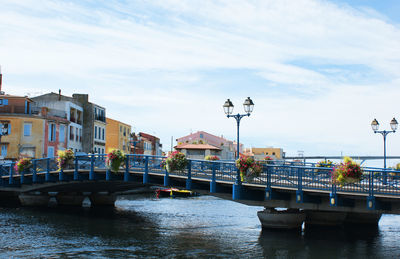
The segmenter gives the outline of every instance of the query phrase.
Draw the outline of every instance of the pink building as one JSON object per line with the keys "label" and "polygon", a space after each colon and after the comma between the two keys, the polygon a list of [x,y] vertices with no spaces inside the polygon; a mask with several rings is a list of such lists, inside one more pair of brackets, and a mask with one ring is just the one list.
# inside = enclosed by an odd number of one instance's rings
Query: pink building
{"label": "pink building", "polygon": [[[216,136],[206,132],[202,131],[198,131],[198,132],[176,139],[178,146],[186,143],[193,144],[206,144],[211,145],[221,150],[220,159],[233,160],[235,157],[237,146],[236,142],[228,140],[222,137]],[[239,145],[240,152],[243,152],[243,144]]]}

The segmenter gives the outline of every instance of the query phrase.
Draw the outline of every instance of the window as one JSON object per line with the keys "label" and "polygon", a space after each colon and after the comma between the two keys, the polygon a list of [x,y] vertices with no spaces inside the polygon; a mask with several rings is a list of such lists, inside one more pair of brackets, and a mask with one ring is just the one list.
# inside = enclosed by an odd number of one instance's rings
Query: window
{"label": "window", "polygon": [[200,135],[200,138],[203,138],[204,137],[202,132]]}
{"label": "window", "polygon": [[50,142],[54,142],[56,139],[56,124],[52,123],[50,123],[48,129],[48,139]]}
{"label": "window", "polygon": [[54,147],[49,146],[47,152],[47,156],[50,158],[54,157]]}
{"label": "window", "polygon": [[65,141],[65,125],[60,125],[59,128],[59,141],[60,143],[64,143]]}
{"label": "window", "polygon": [[94,138],[97,139],[97,126],[95,126],[95,130],[94,131],[95,134]]}
{"label": "window", "polygon": [[79,129],[79,142],[82,142],[82,129]]}
{"label": "window", "polygon": [[70,138],[69,138],[72,142],[74,139],[74,127],[72,126],[70,126]]}
{"label": "window", "polygon": [[7,144],[3,144],[2,146],[1,144],[1,155],[4,159],[7,155],[7,148],[8,148]]}
{"label": "window", "polygon": [[103,127],[102,132],[102,140],[105,140],[105,130]]}
{"label": "window", "polygon": [[6,134],[9,135],[11,134],[11,124],[9,123],[4,123],[4,124],[0,124],[1,125],[3,125],[4,128],[8,129]]}
{"label": "window", "polygon": [[94,147],[94,153],[97,153],[97,149],[98,148]]}
{"label": "window", "polygon": [[79,130],[80,129],[76,128],[76,140],[78,143],[79,139]]}
{"label": "window", "polygon": [[126,136],[126,128],[124,128],[123,136]]}
{"label": "window", "polygon": [[102,128],[98,127],[98,139],[101,139],[101,129]]}
{"label": "window", "polygon": [[32,123],[24,123],[24,136],[31,136],[32,127]]}
{"label": "window", "polygon": [[122,126],[120,126],[120,132],[122,132]]}

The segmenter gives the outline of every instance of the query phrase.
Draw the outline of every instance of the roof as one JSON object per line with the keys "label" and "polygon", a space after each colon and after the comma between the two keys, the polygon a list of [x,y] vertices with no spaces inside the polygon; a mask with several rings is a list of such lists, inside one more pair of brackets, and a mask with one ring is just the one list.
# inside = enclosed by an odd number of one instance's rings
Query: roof
{"label": "roof", "polygon": [[6,94],[4,95],[0,95],[0,98],[5,98],[20,99],[26,99],[30,101],[31,102],[33,102],[33,100],[27,96],[19,96]]}
{"label": "roof", "polygon": [[195,144],[183,143],[183,144],[175,146],[174,148],[177,149],[190,149],[207,150],[221,150],[221,149],[211,145],[207,144]]}

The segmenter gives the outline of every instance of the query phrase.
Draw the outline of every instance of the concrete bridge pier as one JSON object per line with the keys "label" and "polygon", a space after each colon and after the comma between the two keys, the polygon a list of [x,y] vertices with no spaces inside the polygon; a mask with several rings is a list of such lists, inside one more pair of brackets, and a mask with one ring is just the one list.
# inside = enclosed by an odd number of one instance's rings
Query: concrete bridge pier
{"label": "concrete bridge pier", "polygon": [[89,197],[91,204],[92,207],[101,206],[115,207],[115,202],[117,197],[115,194],[107,192],[98,192],[96,193],[92,193]]}
{"label": "concrete bridge pier", "polygon": [[325,211],[321,211],[305,210],[306,214],[305,223],[306,226],[338,226],[342,225],[345,221],[347,214],[346,212]]}
{"label": "concrete bridge pier", "polygon": [[48,207],[51,196],[46,192],[31,192],[29,193],[20,193],[18,197],[22,206],[26,206],[30,207],[34,206],[35,207]]}
{"label": "concrete bridge pier", "polygon": [[63,193],[65,192],[61,192],[56,195],[57,205],[62,206],[78,206],[78,207],[82,206],[82,203],[85,198],[85,196],[81,193],[75,192]]}
{"label": "concrete bridge pier", "polygon": [[348,212],[345,219],[344,224],[367,225],[373,225],[377,226],[382,215],[381,213],[362,213]]}

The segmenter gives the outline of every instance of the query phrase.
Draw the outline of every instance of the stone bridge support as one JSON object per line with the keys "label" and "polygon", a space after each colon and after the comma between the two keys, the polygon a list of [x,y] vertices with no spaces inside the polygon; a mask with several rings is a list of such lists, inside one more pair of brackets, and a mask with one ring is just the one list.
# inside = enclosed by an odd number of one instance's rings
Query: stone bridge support
{"label": "stone bridge support", "polygon": [[35,207],[48,207],[51,196],[46,192],[30,192],[28,193],[22,193],[18,195],[19,199],[22,206]]}
{"label": "stone bridge support", "polygon": [[57,205],[62,206],[82,206],[82,203],[85,198],[85,197],[82,193],[74,192],[70,192],[68,193],[59,193],[56,195]]}
{"label": "stone bridge support", "polygon": [[117,197],[115,194],[107,192],[98,192],[96,193],[92,193],[89,197],[91,204],[92,207],[102,206],[106,206],[113,207],[115,206],[116,197]]}

